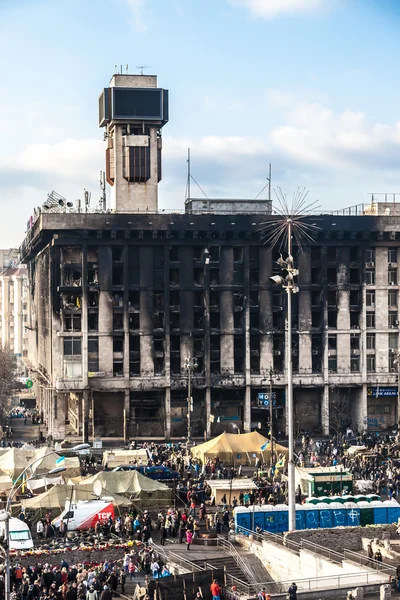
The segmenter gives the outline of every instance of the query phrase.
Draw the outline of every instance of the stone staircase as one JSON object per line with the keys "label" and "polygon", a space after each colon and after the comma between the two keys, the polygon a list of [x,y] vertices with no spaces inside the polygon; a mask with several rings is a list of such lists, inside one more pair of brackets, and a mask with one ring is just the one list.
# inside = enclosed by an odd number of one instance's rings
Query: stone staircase
{"label": "stone staircase", "polygon": [[204,567],[206,563],[216,569],[226,569],[227,574],[232,576],[242,581],[250,584],[255,582],[262,583],[272,581],[271,577],[264,567],[261,561],[254,555],[250,553],[240,554],[241,558],[245,561],[247,566],[253,574],[255,580],[250,582],[250,578],[247,572],[242,569],[233,556],[224,553],[224,554],[217,558],[213,557],[208,561],[203,562],[198,560],[194,561],[197,564]]}

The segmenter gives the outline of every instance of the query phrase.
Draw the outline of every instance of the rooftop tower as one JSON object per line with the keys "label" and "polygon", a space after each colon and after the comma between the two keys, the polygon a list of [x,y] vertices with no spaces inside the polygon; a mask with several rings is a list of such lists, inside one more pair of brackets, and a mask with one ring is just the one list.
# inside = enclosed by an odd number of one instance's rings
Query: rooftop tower
{"label": "rooftop tower", "polygon": [[99,98],[99,127],[105,127],[106,153],[106,178],[111,187],[111,209],[117,213],[154,212],[158,211],[158,184],[161,179],[161,162],[162,142],[161,129],[168,121],[168,91],[157,87],[157,77],[149,75],[114,74],[109,87],[102,91]]}

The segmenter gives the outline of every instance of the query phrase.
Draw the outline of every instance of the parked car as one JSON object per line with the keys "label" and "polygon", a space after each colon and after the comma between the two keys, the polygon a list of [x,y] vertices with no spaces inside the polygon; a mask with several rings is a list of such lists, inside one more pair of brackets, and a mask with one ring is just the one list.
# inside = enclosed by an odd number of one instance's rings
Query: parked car
{"label": "parked car", "polygon": [[119,465],[113,469],[114,472],[136,470],[142,474],[154,480],[163,481],[169,481],[178,480],[181,478],[179,473],[165,466],[150,466],[128,465]]}

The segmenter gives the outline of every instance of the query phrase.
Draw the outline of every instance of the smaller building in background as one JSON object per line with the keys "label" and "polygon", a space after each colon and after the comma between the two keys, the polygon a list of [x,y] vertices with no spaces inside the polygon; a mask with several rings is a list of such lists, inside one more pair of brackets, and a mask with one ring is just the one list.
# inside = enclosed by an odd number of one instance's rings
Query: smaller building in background
{"label": "smaller building in background", "polygon": [[17,376],[23,376],[26,370],[23,359],[27,356],[27,331],[26,327],[28,323],[29,309],[28,286],[28,275],[27,268],[18,264],[18,252],[16,249],[0,250],[0,336],[2,347],[8,347],[12,353],[16,356],[17,362]]}

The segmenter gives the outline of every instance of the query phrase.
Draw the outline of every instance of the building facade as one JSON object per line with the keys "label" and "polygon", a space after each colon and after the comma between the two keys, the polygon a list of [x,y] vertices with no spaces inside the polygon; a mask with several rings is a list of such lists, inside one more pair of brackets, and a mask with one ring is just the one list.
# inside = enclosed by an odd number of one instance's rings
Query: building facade
{"label": "building facade", "polygon": [[28,337],[27,326],[29,318],[28,275],[26,267],[19,264],[17,249],[0,250],[0,336],[2,347],[8,347],[12,353],[16,356],[16,374],[22,377],[25,373],[25,369],[24,360],[27,356],[27,351]]}
{"label": "building facade", "polygon": [[[187,429],[187,358],[196,358],[198,366],[191,376],[193,405],[192,422],[193,435],[200,438],[224,431],[266,429],[269,413],[259,398],[269,389],[269,368],[273,368],[274,432],[286,429],[285,328],[285,297],[268,279],[279,272],[277,252],[269,247],[263,229],[269,217],[243,215],[161,214],[42,214],[28,234],[20,250],[30,273],[32,311],[30,355],[34,376],[40,382],[39,401],[48,419],[49,431],[54,437],[63,438],[66,422],[85,436],[93,425],[96,435],[155,438],[184,437]],[[397,364],[399,317],[400,218],[383,216],[320,216],[314,243],[294,252],[300,292],[294,296],[292,321],[295,418],[297,430],[326,433],[348,425],[360,429],[383,429],[398,423]]]}

